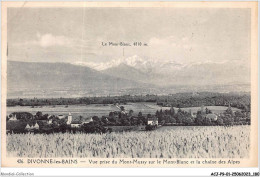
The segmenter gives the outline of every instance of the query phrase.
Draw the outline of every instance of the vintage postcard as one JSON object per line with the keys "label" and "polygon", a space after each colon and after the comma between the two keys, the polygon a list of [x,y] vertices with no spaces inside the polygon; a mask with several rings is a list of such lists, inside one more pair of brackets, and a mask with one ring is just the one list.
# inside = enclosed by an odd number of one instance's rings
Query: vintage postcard
{"label": "vintage postcard", "polygon": [[1,119],[2,167],[9,167],[258,167],[258,107],[257,103],[258,93],[257,87],[258,79],[258,35],[257,2],[2,2],[2,76]]}

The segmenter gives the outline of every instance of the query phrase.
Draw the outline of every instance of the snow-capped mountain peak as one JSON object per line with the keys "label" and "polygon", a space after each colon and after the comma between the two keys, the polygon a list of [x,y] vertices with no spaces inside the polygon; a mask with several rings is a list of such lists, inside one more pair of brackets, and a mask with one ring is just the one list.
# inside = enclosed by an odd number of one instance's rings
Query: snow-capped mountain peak
{"label": "snow-capped mountain peak", "polygon": [[224,60],[216,61],[208,60],[200,61],[189,63],[180,63],[173,60],[169,61],[162,61],[158,60],[144,59],[136,55],[130,57],[124,58],[114,59],[107,62],[99,63],[90,62],[82,63],[76,63],[74,64],[87,66],[93,69],[100,71],[105,74],[131,80],[140,82],[153,84],[163,86],[161,85],[180,84],[184,85],[187,84],[200,84],[204,85],[229,83],[238,80],[238,77],[241,82],[248,82],[250,79],[250,65],[240,60]]}
{"label": "snow-capped mountain peak", "polygon": [[136,68],[140,69],[140,67],[143,68],[141,67],[147,68],[146,64],[147,66],[151,65],[151,63],[149,61],[145,60],[140,57],[136,55],[133,56],[125,58],[114,59],[110,61],[106,62],[94,63],[96,62],[76,62],[73,64],[78,65],[87,66],[96,70],[103,71],[101,70],[106,70],[106,69],[118,66],[121,64],[123,64]]}
{"label": "snow-capped mountain peak", "polygon": [[122,64],[144,71],[150,71],[155,69],[153,68],[164,67],[170,67],[173,69],[178,69],[183,67],[185,65],[176,62],[174,61],[163,61],[147,59],[144,59],[137,55],[134,55],[134,56],[123,58],[114,59],[110,61],[106,62],[94,63],[96,62],[76,62],[73,64],[78,65],[87,66],[93,69],[100,71],[105,70],[109,68],[116,67]]}
{"label": "snow-capped mountain peak", "polygon": [[[120,67],[120,65],[126,65],[133,68],[141,71],[145,73],[150,73],[152,72],[156,74],[164,74],[168,75],[182,70],[186,70],[190,68],[203,66],[206,67],[211,67],[208,65],[213,65],[236,64],[236,65],[240,63],[239,59],[234,61],[232,60],[218,61],[207,60],[190,63],[184,64],[185,63],[180,63],[173,60],[169,61],[165,61],[148,59],[144,59],[137,55],[132,55],[134,56],[124,58],[120,58],[111,60],[106,62],[102,62],[98,63],[94,62],[77,62],[73,64],[75,64],[89,67],[98,71],[103,71],[109,69],[109,68]],[[242,63],[241,66],[243,66]]]}

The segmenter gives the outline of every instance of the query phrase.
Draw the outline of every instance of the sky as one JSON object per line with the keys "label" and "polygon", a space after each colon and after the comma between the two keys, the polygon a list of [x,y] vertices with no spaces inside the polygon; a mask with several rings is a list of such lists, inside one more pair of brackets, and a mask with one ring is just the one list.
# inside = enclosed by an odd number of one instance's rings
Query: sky
{"label": "sky", "polygon": [[[137,55],[147,60],[164,61],[169,61],[183,63],[190,63],[208,61],[222,62],[229,60],[246,62],[250,61],[250,9],[186,8],[168,8],[163,8],[8,8],[8,60],[32,62],[66,62],[70,63],[81,62],[91,62],[98,63],[107,62],[119,58],[125,58]],[[149,46],[128,46],[124,47],[120,46],[102,46],[102,43],[111,42],[117,43],[122,42],[128,43],[139,42],[145,43]]]}

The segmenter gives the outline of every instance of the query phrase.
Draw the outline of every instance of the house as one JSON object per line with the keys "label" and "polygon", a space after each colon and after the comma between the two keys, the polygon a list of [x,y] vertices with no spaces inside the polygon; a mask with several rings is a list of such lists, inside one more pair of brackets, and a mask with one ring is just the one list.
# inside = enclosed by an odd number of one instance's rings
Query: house
{"label": "house", "polygon": [[72,121],[72,117],[71,113],[69,113],[67,123],[68,125],[71,124]]}
{"label": "house", "polygon": [[85,124],[92,122],[94,120],[91,118],[86,119],[84,122],[81,123],[82,125]]}
{"label": "house", "polygon": [[210,119],[212,121],[217,121],[218,117],[216,114],[214,114],[210,113],[212,114],[207,114],[206,117],[206,119]]}
{"label": "house", "polygon": [[35,124],[31,126],[28,124],[26,125],[25,130],[27,130],[28,131],[37,129],[38,131],[39,127],[39,126],[37,122]]}
{"label": "house", "polygon": [[28,123],[25,128],[26,130],[30,130],[31,128],[31,127]]}
{"label": "house", "polygon": [[82,123],[79,121],[72,121],[71,124],[70,124],[72,128],[79,128],[80,127]]}
{"label": "house", "polygon": [[52,124],[52,118],[49,118],[47,122],[47,124]]}
{"label": "house", "polygon": [[39,126],[37,122],[36,123],[33,127],[33,129],[39,129]]}
{"label": "house", "polygon": [[16,121],[17,120],[16,115],[13,116],[12,114],[12,117],[8,120],[12,121]]}
{"label": "house", "polygon": [[206,111],[203,104],[201,107],[201,111],[200,109],[202,115],[205,115],[206,113]]}
{"label": "house", "polygon": [[62,119],[66,117],[63,115],[60,115],[56,116],[60,119]]}
{"label": "house", "polygon": [[150,117],[152,118],[148,118],[148,123],[146,124],[151,125],[157,125],[158,127],[158,118],[154,117]]}

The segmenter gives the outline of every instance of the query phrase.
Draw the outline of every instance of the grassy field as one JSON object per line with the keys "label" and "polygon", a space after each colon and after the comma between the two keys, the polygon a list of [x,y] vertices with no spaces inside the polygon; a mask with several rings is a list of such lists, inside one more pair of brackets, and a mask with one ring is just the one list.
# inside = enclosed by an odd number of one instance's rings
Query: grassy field
{"label": "grassy field", "polygon": [[[7,107],[7,113],[8,115],[14,112],[29,112],[33,114],[34,114],[39,111],[44,113],[43,114],[55,115],[62,114],[68,115],[70,111],[74,117],[77,116],[82,115],[83,117],[100,116],[104,116],[109,114],[109,112],[114,111],[118,111],[118,109],[115,105],[109,104],[104,105],[100,104],[92,104],[90,105],[69,105],[67,108],[65,105],[49,106],[35,107],[33,108],[29,106],[21,106]],[[158,110],[163,109],[163,110],[167,109],[171,109],[168,107],[162,107],[155,104],[157,103],[129,103],[125,105],[121,105],[125,107],[126,111],[133,110],[136,115],[140,110],[143,114],[147,114],[149,113],[153,114]],[[211,110],[216,113],[218,113],[222,112],[228,108],[224,106],[208,106],[207,108]],[[196,112],[201,107],[193,107],[189,108],[182,108],[182,110],[188,111],[191,109],[192,112]],[[232,109],[235,111],[238,109],[234,108]],[[177,112],[177,107],[176,110]]]}
{"label": "grassy field", "polygon": [[42,134],[7,134],[7,156],[20,157],[43,157],[47,158],[62,157],[77,157],[86,158],[90,157],[105,158],[189,158],[243,158],[249,156],[250,144],[250,126],[235,126],[233,127],[173,127],[163,127],[157,130],[149,132],[144,131],[134,132],[129,132],[105,134],[71,134],[67,133],[63,134],[52,134],[48,135]]}

